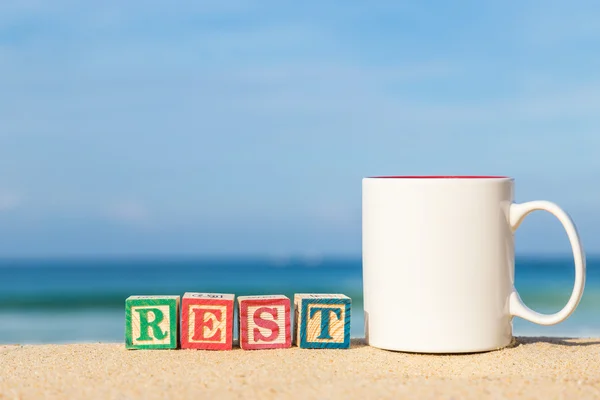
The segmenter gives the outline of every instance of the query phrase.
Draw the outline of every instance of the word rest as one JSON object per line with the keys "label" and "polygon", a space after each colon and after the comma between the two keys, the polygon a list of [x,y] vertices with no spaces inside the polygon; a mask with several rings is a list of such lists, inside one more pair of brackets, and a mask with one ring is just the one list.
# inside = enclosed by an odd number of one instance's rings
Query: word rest
{"label": "word rest", "polygon": [[[227,350],[233,349],[233,324],[235,301],[235,294],[205,293],[192,293],[186,292],[181,300],[179,296],[131,296],[126,299],[126,349],[177,349],[180,345],[182,349]],[[292,335],[296,345],[301,348],[341,349],[350,347],[350,333],[351,299],[344,294],[294,294],[295,319],[294,328],[292,332],[290,299],[283,295],[237,296],[239,344],[243,350],[285,348],[292,346]]]}

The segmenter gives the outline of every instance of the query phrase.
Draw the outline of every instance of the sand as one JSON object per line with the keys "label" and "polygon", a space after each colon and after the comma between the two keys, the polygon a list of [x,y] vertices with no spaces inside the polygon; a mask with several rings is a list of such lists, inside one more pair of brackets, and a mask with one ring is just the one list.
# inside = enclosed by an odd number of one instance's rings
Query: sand
{"label": "sand", "polygon": [[224,352],[181,350],[125,350],[123,344],[15,345],[0,346],[0,398],[38,399],[42,398],[91,399],[240,398],[280,399],[285,398],[412,398],[479,399],[483,398],[562,399],[600,398],[600,339],[517,338],[515,345],[498,351],[466,355],[420,355],[385,351],[366,346],[361,339],[354,339],[350,350],[326,350],[292,349],[243,351],[238,348]]}

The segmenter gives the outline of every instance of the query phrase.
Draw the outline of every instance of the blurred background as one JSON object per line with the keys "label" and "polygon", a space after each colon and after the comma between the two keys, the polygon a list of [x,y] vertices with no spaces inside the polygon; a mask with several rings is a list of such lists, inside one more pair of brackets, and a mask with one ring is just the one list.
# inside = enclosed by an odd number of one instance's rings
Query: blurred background
{"label": "blurred background", "polygon": [[[152,1],[50,2],[24,0],[0,3],[0,343],[49,343],[124,340],[124,299],[130,295],[217,291],[239,294],[288,294],[305,291],[345,293],[353,298],[352,336],[363,336],[361,264],[361,177],[372,175],[403,174],[506,174],[516,178],[516,201],[547,199],[560,204],[576,221],[588,256],[588,278],[584,297],[577,311],[564,323],[544,328],[515,318],[516,335],[600,336],[600,209],[600,53],[595,50],[600,39],[600,4],[594,1],[454,2],[430,1],[324,2],[246,1],[156,2]],[[569,297],[574,279],[569,243],[560,224],[549,214],[533,213],[517,232],[516,286],[526,304],[546,313],[560,310]]]}

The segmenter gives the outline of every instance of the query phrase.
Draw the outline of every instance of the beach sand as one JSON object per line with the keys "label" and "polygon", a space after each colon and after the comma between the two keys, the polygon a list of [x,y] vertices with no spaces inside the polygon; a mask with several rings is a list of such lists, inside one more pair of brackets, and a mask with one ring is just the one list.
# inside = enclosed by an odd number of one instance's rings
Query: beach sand
{"label": "beach sand", "polygon": [[493,352],[465,355],[421,355],[385,351],[366,346],[361,339],[354,339],[350,350],[311,350],[294,347],[290,349],[245,351],[235,348],[230,351],[158,350],[126,350],[123,344],[16,345],[0,346],[0,398],[15,399],[63,398],[91,400],[95,399],[234,398],[321,398],[437,398],[478,398],[563,399],[600,398],[600,339],[517,338],[514,346]]}

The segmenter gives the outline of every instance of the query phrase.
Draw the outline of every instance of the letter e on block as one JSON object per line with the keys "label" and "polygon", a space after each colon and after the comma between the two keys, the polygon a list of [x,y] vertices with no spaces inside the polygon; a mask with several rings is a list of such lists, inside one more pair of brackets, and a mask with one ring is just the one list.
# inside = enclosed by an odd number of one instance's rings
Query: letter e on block
{"label": "letter e on block", "polygon": [[297,345],[302,348],[339,349],[350,347],[351,298],[342,294],[295,294],[294,298],[295,312],[294,338]]}
{"label": "letter e on block", "polygon": [[126,349],[176,349],[178,345],[179,312],[180,296],[131,296],[126,299]]}
{"label": "letter e on block", "polygon": [[287,348],[291,347],[291,328],[290,313],[291,303],[289,298],[283,295],[268,295],[264,296],[238,296],[239,323],[239,333],[240,347],[245,350]]}
{"label": "letter e on block", "polygon": [[231,350],[233,343],[233,334],[234,294],[206,293],[190,293],[186,292],[182,298],[181,327],[181,349],[188,349],[217,350]]}

